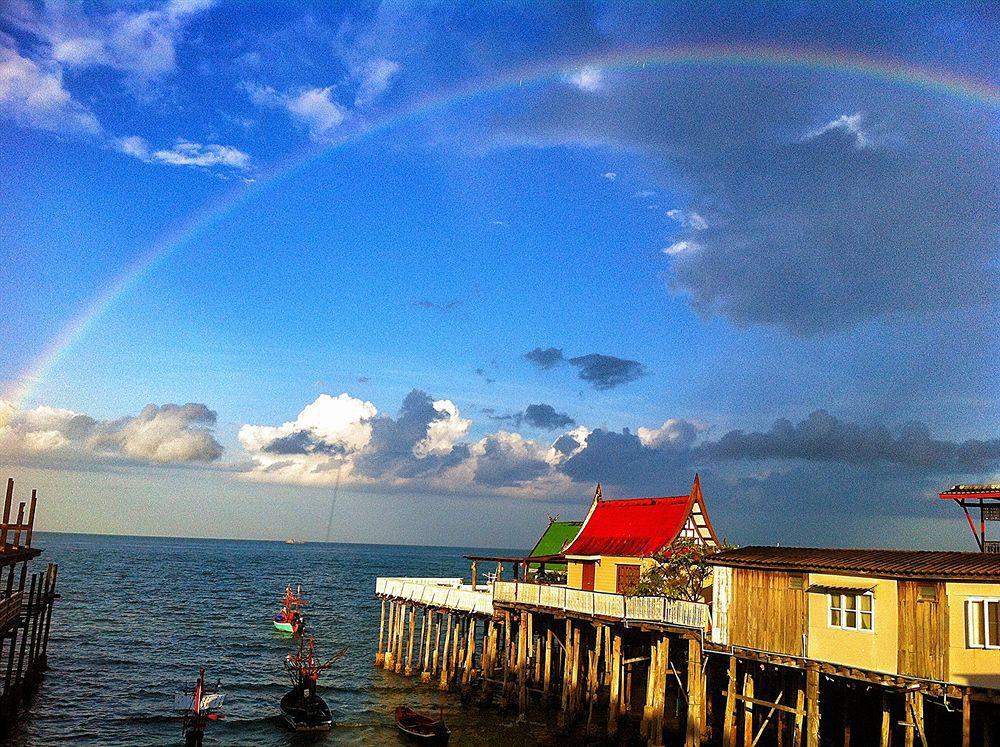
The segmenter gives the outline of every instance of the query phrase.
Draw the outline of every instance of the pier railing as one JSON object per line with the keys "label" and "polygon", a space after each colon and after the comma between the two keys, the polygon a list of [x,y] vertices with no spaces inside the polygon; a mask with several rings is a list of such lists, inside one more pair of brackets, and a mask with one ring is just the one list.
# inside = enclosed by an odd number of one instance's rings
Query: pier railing
{"label": "pier railing", "polygon": [[378,577],[376,581],[376,594],[396,599],[409,601],[426,606],[490,616],[493,614],[491,587],[483,585],[474,591],[470,585],[463,585],[462,578],[394,578]]}
{"label": "pier railing", "polygon": [[498,602],[510,602],[625,621],[652,622],[691,628],[706,629],[709,624],[709,608],[706,604],[657,596],[651,597],[629,596],[611,593],[586,591],[557,586],[505,581],[499,581],[494,584],[494,599]]}

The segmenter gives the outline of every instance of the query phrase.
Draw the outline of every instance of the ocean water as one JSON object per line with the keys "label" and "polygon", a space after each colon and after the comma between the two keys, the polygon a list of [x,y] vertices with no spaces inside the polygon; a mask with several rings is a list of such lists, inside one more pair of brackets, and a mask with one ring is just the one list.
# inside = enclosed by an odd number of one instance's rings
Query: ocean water
{"label": "ocean water", "polygon": [[[37,533],[34,544],[44,550],[36,568],[48,561],[59,563],[59,600],[54,612],[49,650],[50,671],[13,738],[14,745],[182,745],[179,714],[173,709],[175,694],[194,683],[200,665],[206,666],[209,682],[219,680],[226,697],[225,720],[209,725],[205,745],[401,744],[390,713],[400,702],[435,710],[441,705],[453,734],[452,744],[543,744],[555,741],[544,713],[519,721],[515,715],[500,716],[495,709],[461,705],[456,694],[441,695],[435,688],[373,667],[380,606],[374,596],[374,579],[378,575],[467,576],[468,566],[461,555],[484,550],[337,544],[286,545],[280,542],[124,537]],[[294,644],[274,631],[271,621],[286,583],[302,584],[309,628],[320,656],[348,646],[349,654],[321,677],[320,688],[338,723],[326,736],[304,736],[288,731],[277,717],[277,702],[288,688],[281,663]]]}

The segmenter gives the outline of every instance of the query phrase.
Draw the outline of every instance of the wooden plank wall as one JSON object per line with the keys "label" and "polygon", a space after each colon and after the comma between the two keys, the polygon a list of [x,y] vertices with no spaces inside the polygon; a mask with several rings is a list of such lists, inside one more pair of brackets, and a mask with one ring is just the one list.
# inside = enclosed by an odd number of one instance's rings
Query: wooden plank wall
{"label": "wooden plank wall", "polygon": [[804,588],[794,589],[790,587],[790,573],[737,568],[733,570],[732,589],[732,600],[729,610],[729,641],[732,645],[748,647],[797,656],[803,656],[803,637],[807,629],[807,600]]}
{"label": "wooden plank wall", "polygon": [[[943,680],[948,671],[947,663],[949,634],[948,609],[945,584],[901,580],[897,582],[898,594],[898,673],[907,675],[938,680]],[[933,587],[936,599],[920,599],[920,587]]]}

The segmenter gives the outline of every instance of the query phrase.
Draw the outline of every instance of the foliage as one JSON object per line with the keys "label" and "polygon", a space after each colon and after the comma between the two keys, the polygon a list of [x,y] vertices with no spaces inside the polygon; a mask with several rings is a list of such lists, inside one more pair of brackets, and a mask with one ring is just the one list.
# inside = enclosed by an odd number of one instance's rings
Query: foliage
{"label": "foliage", "polygon": [[690,601],[702,601],[705,588],[713,569],[707,562],[707,556],[730,547],[724,540],[718,548],[710,547],[690,538],[679,538],[653,557],[654,563],[643,571],[637,584],[631,594],[637,596],[663,596]]}

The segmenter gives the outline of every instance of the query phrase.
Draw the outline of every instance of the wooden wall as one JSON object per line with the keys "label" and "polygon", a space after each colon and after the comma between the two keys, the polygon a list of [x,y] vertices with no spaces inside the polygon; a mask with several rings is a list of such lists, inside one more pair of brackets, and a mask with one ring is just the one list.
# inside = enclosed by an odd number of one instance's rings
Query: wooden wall
{"label": "wooden wall", "polygon": [[790,579],[793,574],[782,572],[734,568],[733,572],[731,602],[728,615],[729,641],[732,645],[742,646],[798,656],[803,656],[803,637],[807,628],[807,605],[805,587],[796,589],[791,588]]}
{"label": "wooden wall", "polygon": [[[928,582],[906,581],[899,580],[898,585],[898,673],[907,675],[938,680],[946,679],[948,672],[947,660],[949,635],[948,606],[945,584]],[[921,594],[922,588],[933,592],[933,599]]]}

